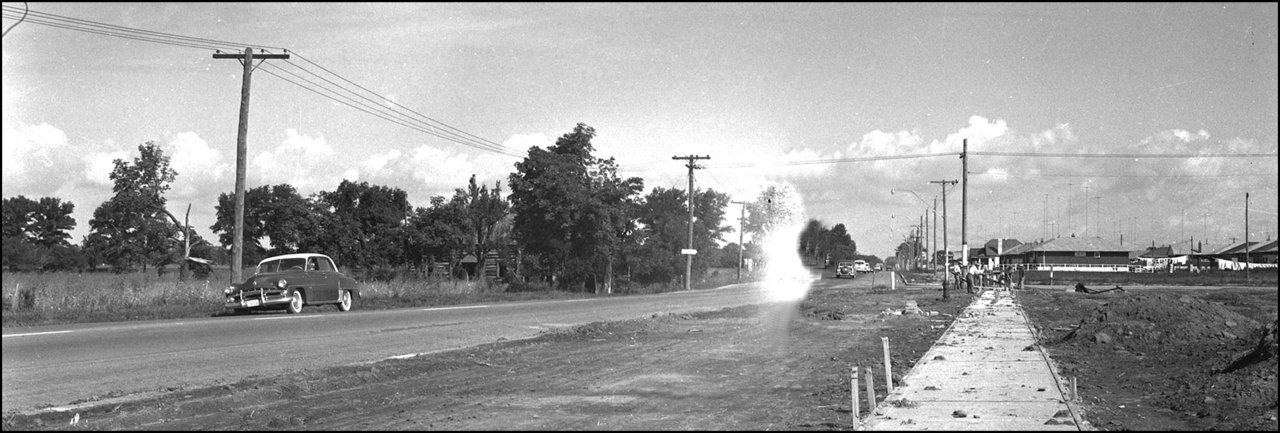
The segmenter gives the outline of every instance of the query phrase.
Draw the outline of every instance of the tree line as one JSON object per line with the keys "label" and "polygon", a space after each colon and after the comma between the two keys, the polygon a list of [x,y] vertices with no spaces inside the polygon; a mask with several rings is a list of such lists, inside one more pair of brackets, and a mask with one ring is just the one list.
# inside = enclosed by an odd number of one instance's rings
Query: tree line
{"label": "tree line", "polygon": [[[688,191],[658,187],[645,194],[641,177],[619,177],[615,159],[594,156],[594,128],[581,123],[546,149],[533,146],[505,180],[480,185],[474,175],[451,195],[432,196],[426,206],[411,206],[406,192],[396,187],[343,180],[336,189],[303,196],[290,184],[266,185],[246,189],[243,234],[243,263],[254,263],[267,256],[297,252],[321,252],[334,258],[340,266],[374,272],[374,276],[408,272],[422,276],[436,271],[441,262],[449,276],[459,275],[463,258],[475,258],[473,271],[480,275],[494,256],[504,277],[546,282],[558,288],[582,291],[609,290],[617,280],[642,284],[667,283],[683,279],[685,258],[678,252],[688,246]],[[160,272],[177,263],[182,279],[205,258],[222,263],[233,242],[234,193],[221,193],[215,205],[217,246],[201,238],[167,209],[165,194],[178,174],[169,165],[169,158],[155,142],[146,142],[132,161],[115,160],[112,172],[113,196],[94,211],[90,232],[79,246],[70,243],[67,231],[74,229],[73,205],[56,198],[5,198],[3,204],[4,265],[5,269],[76,270],[104,267],[118,273],[150,269]],[[709,267],[735,267],[741,246],[733,242],[719,248],[731,226],[724,224],[729,195],[709,189],[693,190],[694,275],[702,275]],[[801,242],[802,252],[856,254],[856,248],[842,224],[829,230],[812,220]],[[745,234],[767,233],[779,210],[770,205],[779,191],[769,187],[748,207]],[[743,253],[750,258],[759,254],[749,242]]]}

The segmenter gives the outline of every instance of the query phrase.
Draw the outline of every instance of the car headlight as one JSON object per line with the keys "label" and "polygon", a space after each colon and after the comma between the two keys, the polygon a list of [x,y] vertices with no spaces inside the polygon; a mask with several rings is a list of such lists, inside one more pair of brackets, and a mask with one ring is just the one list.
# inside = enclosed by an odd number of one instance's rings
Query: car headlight
{"label": "car headlight", "polygon": [[226,295],[230,295],[233,291],[231,287],[224,289],[224,294]]}
{"label": "car headlight", "polygon": [[281,289],[284,289],[287,285],[287,280],[285,279],[281,279],[277,281],[276,286]]}

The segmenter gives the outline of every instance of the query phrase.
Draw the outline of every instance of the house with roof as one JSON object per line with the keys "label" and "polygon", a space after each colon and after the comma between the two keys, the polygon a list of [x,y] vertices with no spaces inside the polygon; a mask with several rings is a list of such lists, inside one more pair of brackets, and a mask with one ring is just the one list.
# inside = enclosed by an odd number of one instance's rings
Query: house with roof
{"label": "house with roof", "polygon": [[1045,270],[1099,272],[1128,272],[1130,252],[1128,248],[1098,237],[1073,237],[1051,239],[1020,248],[1015,246],[1002,256],[1007,264],[1026,264],[1030,270]]}
{"label": "house with roof", "polygon": [[1242,241],[1227,246],[1211,253],[1209,255],[1216,263],[1216,268],[1226,270],[1238,270],[1262,268],[1277,268],[1277,241],[1268,241],[1264,242],[1252,241],[1247,243]]}
{"label": "house with roof", "polygon": [[996,238],[988,241],[981,247],[970,249],[970,261],[993,268],[999,267],[1004,263],[1002,259],[1009,249],[1022,245],[1022,242],[1015,239],[1003,238]]}

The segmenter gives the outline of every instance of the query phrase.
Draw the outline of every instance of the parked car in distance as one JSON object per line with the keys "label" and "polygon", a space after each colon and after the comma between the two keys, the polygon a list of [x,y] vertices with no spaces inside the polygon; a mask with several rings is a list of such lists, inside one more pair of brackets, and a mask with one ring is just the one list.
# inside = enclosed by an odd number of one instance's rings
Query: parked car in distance
{"label": "parked car in distance", "polygon": [[835,274],[835,278],[839,278],[847,276],[851,278],[856,278],[856,272],[854,268],[854,261],[838,261]]}
{"label": "parked car in distance", "polygon": [[881,263],[876,263],[874,266],[874,271],[882,271],[883,269],[883,264]]}
{"label": "parked car in distance", "polygon": [[300,253],[269,257],[259,262],[254,274],[241,283],[230,286],[224,292],[226,297],[224,307],[228,313],[242,313],[252,310],[284,309],[293,314],[299,313],[305,305],[335,304],[340,312],[350,311],[354,299],[359,299],[359,290],[356,281],[339,272],[332,259],[322,254]]}
{"label": "parked car in distance", "polygon": [[866,273],[871,272],[871,266],[865,261],[860,259],[853,261],[853,265],[855,272],[862,273]]}

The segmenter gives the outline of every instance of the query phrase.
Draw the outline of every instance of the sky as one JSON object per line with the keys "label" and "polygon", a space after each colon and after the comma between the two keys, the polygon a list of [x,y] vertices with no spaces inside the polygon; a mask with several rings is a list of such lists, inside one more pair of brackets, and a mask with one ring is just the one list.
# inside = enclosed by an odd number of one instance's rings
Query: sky
{"label": "sky", "polygon": [[[753,201],[768,186],[791,186],[800,195],[804,214],[829,226],[844,224],[862,253],[886,257],[923,217],[941,250],[944,205],[950,249],[999,237],[1028,241],[1059,236],[1095,236],[1136,248],[1193,240],[1214,244],[1244,239],[1247,193],[1250,240],[1277,238],[1277,5],[1273,3],[1002,4],[616,3],[28,3],[34,13],[220,42],[227,52],[250,46],[293,52],[290,60],[267,59],[252,75],[246,166],[248,187],[290,183],[304,195],[333,190],[343,179],[401,188],[413,206],[428,206],[430,196],[450,195],[474,174],[484,184],[503,183],[530,146],[547,147],[582,122],[596,129],[596,156],[616,159],[622,175],[643,177],[646,188],[687,188],[688,169],[672,156],[709,156],[694,173],[696,186],[730,194],[733,201]],[[111,196],[111,160],[136,158],[139,143],[161,143],[179,176],[166,196],[170,210],[180,216],[190,204],[192,226],[210,240],[217,195],[234,191],[242,67],[235,59],[212,59],[213,49],[113,37],[18,20],[23,3],[5,2],[3,48],[3,196],[57,197],[75,204],[74,242],[88,234],[93,210]],[[410,111],[494,144],[487,148],[455,142],[359,110],[315,93],[326,84],[319,75],[352,90],[363,88],[378,106]],[[967,186],[950,186],[943,204],[941,180],[962,180],[961,151],[968,142]],[[729,206],[725,225],[737,228],[738,205]]]}

